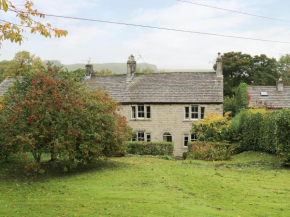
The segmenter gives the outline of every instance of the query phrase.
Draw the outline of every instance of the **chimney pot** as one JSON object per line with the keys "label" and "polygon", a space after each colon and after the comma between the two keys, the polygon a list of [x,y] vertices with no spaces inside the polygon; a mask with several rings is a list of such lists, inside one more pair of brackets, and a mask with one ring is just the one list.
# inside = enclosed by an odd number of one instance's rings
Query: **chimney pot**
{"label": "chimney pot", "polygon": [[132,55],[131,55],[128,60],[127,63],[127,73],[126,82],[132,82],[133,79],[137,68],[137,63],[136,65],[135,57]]}
{"label": "chimney pot", "polygon": [[284,84],[283,79],[284,78],[280,77],[277,83],[277,90],[279,91],[283,91],[284,89]]}
{"label": "chimney pot", "polygon": [[217,77],[223,77],[223,73],[222,62],[222,58],[221,53],[218,53],[218,57],[216,62],[217,70],[216,68],[216,73]]}

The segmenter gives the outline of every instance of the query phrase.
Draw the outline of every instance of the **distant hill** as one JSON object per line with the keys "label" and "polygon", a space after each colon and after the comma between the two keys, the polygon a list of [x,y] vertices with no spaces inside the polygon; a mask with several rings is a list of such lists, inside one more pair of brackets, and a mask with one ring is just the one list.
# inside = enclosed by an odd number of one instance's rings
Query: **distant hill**
{"label": "distant hill", "polygon": [[[127,72],[127,64],[125,63],[113,63],[95,64],[93,63],[94,72],[95,71],[99,71],[104,69],[108,69],[117,74],[126,74]],[[74,71],[78,69],[85,69],[85,63],[71,64],[66,65],[61,63],[59,60],[50,60],[54,65],[59,66],[63,66],[63,67],[68,69],[68,71]],[[148,68],[147,67],[156,71],[158,70],[156,65],[151,64],[139,63],[138,62],[137,66],[140,70],[144,69]],[[44,61],[44,65],[45,64],[49,61],[47,60]]]}
{"label": "distant hill", "polygon": [[[93,64],[94,71],[99,71],[103,69],[108,69],[117,74],[126,74],[127,70],[127,64],[121,63],[105,63],[103,64]],[[68,69],[68,71],[74,71],[81,68],[81,69],[85,69],[85,64],[73,64],[69,65],[64,65],[63,67]],[[156,66],[151,64],[146,64],[142,63],[141,63],[136,66],[142,70],[148,67],[152,69],[157,70],[157,68]]]}

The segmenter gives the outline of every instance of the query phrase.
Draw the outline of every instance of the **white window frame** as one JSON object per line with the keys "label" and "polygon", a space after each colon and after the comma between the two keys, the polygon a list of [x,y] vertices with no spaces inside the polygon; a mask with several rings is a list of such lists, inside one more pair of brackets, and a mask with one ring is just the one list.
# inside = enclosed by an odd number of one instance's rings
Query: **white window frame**
{"label": "white window frame", "polygon": [[[142,104],[143,105],[132,105],[131,108],[131,119],[138,120],[150,120],[152,116],[152,110],[150,105],[146,105]],[[139,106],[145,107],[144,108],[144,117],[139,117]],[[147,108],[149,107],[150,109],[150,116],[148,119],[148,112]],[[133,106],[135,109],[135,118],[133,115]]]}
{"label": "white window frame", "polygon": [[[194,105],[188,105],[184,107],[184,121],[195,121],[199,120],[204,119],[205,118],[206,108],[205,106],[198,105],[192,104]],[[198,108],[197,115],[198,113],[198,118],[192,118],[193,111],[193,107],[197,107]],[[188,117],[186,117],[186,112],[187,114],[186,109],[188,108],[189,110]],[[204,109],[203,114],[203,118],[202,117],[202,108]],[[196,112],[195,113],[196,115]]]}
{"label": "white window frame", "polygon": [[198,139],[195,134],[189,134],[191,133],[187,134],[184,134],[183,139],[183,147],[185,148],[189,147],[187,146],[189,145],[185,146],[185,138],[187,137],[188,138],[187,141],[187,145],[189,142],[198,141]]}
{"label": "white window frame", "polygon": [[[189,134],[184,134],[183,139],[183,147],[187,147],[186,148],[188,147],[189,138]],[[185,137],[187,137],[187,146],[185,146]]]}
{"label": "white window frame", "polygon": [[[144,131],[143,131],[139,130],[141,131],[136,131],[134,137],[135,135],[135,139],[134,141],[132,136],[131,141],[141,142],[148,142],[147,137],[149,134],[150,136],[150,141],[149,142],[153,141],[152,140],[152,138],[151,133],[147,133]],[[142,141],[143,140],[140,141],[138,135],[138,133],[144,133],[144,138],[143,136],[144,140]]]}

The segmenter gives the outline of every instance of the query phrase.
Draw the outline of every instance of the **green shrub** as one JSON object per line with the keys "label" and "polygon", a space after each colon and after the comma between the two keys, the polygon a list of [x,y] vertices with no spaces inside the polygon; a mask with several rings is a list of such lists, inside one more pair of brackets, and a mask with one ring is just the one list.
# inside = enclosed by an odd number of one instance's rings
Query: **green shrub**
{"label": "green shrub", "polygon": [[243,152],[246,151],[243,146],[242,146],[240,142],[235,142],[230,144],[231,148],[231,153],[234,154],[238,154]]}
{"label": "green shrub", "polygon": [[184,160],[186,160],[188,156],[188,152],[183,152],[183,156],[182,154]]}
{"label": "green shrub", "polygon": [[231,112],[230,116],[232,117],[235,116],[236,110],[236,99],[233,95],[233,97],[225,96],[224,99],[224,113],[229,112]]}
{"label": "green shrub", "polygon": [[231,125],[230,127],[232,135],[232,141],[240,141],[242,139],[242,135],[243,127],[247,114],[247,110],[242,109],[231,121]]}
{"label": "green shrub", "polygon": [[208,114],[207,114],[205,118],[196,122],[192,122],[192,128],[191,133],[195,134],[200,141],[221,141],[226,140],[229,138],[230,134],[229,113],[227,113],[223,116],[218,114],[212,113]]}
{"label": "green shrub", "polygon": [[238,113],[240,110],[248,107],[249,100],[250,96],[249,96],[247,88],[247,84],[246,83],[242,83],[238,86],[236,96],[236,107],[235,111]]}
{"label": "green shrub", "polygon": [[231,145],[227,143],[217,142],[210,142],[194,141],[196,142],[192,142],[188,143],[188,151],[195,159],[206,160],[226,160],[230,158],[231,156]]}
{"label": "green shrub", "polygon": [[260,150],[259,143],[259,142],[261,138],[260,130],[261,126],[263,123],[263,113],[265,113],[265,110],[262,111],[264,112],[254,112],[248,111],[243,125],[242,134],[242,147],[246,150],[251,150],[258,151]]}
{"label": "green shrub", "polygon": [[154,155],[152,156],[161,155],[173,155],[174,146],[173,143],[169,142],[137,142],[133,141],[135,142],[128,142],[127,151],[127,153],[131,154],[144,155]]}
{"label": "green shrub", "polygon": [[276,130],[277,146],[277,151],[279,155],[282,159],[285,165],[290,165],[290,119],[290,110],[288,109],[283,109],[277,113],[277,126]]}
{"label": "green shrub", "polygon": [[259,149],[262,151],[264,151],[272,153],[276,153],[277,145],[277,139],[276,135],[277,129],[277,117],[279,113],[279,111],[275,111],[277,112],[267,112],[267,113],[263,115],[263,120],[261,125],[260,123],[260,130]]}

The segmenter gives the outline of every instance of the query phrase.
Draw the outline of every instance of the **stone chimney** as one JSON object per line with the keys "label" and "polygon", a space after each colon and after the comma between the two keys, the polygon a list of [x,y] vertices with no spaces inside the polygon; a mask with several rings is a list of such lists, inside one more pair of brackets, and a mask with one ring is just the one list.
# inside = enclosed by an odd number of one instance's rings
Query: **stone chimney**
{"label": "stone chimney", "polygon": [[216,63],[216,68],[217,66],[216,71],[217,78],[218,77],[223,77],[223,73],[222,62],[222,58],[220,53],[218,53],[218,57]]}
{"label": "stone chimney", "polygon": [[277,90],[279,91],[283,91],[284,89],[283,79],[281,76],[277,82]]}
{"label": "stone chimney", "polygon": [[86,68],[85,80],[89,80],[91,77],[93,73],[93,66],[94,65],[90,64],[90,61],[87,65],[86,63],[85,69]]}
{"label": "stone chimney", "polygon": [[133,79],[137,68],[137,65],[135,59],[133,55],[131,55],[128,60],[127,63],[127,73],[126,82],[132,82]]}

